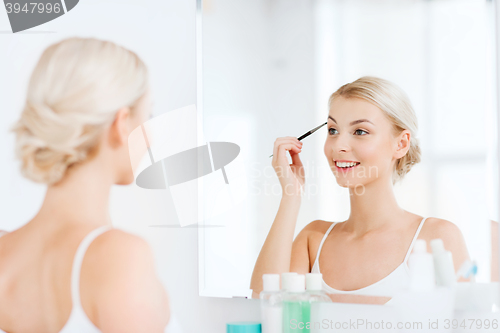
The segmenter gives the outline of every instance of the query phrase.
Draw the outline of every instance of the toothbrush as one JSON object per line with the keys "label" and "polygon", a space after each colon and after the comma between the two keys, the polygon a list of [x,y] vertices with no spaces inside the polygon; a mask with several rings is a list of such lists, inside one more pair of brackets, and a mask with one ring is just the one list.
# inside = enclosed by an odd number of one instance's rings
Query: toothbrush
{"label": "toothbrush", "polygon": [[475,260],[470,261],[469,259],[462,264],[456,275],[457,280],[461,277],[467,278],[471,277],[471,282],[475,282],[475,277],[477,274],[477,264]]}

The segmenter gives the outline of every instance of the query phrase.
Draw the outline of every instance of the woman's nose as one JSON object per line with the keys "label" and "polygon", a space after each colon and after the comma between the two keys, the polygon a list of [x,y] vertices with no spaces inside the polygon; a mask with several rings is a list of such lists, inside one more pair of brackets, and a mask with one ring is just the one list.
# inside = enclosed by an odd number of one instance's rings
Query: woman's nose
{"label": "woman's nose", "polygon": [[333,143],[333,147],[332,147],[335,152],[348,152],[350,149],[350,147],[347,136],[339,135]]}

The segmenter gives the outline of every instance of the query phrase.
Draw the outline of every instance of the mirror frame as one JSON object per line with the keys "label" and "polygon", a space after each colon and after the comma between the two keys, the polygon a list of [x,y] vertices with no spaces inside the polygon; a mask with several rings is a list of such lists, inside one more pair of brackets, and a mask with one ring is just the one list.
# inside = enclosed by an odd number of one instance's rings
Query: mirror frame
{"label": "mirror frame", "polygon": [[[496,72],[495,74],[496,78],[496,92],[497,94],[496,99],[497,117],[497,154],[500,154],[498,150],[500,150],[500,133],[498,133],[498,130],[500,130],[500,72],[499,74],[500,64],[500,11],[499,0],[493,0],[494,4],[495,16],[495,32]],[[500,276],[500,247],[499,245],[497,254],[498,258],[498,276]],[[499,156],[497,156],[498,171],[499,181],[500,179],[500,165]],[[497,236],[497,240],[500,244],[500,228],[498,228]],[[500,302],[500,288],[496,299]],[[499,189],[500,194],[500,181],[496,184]],[[500,204],[499,209],[498,215],[500,220]]]}

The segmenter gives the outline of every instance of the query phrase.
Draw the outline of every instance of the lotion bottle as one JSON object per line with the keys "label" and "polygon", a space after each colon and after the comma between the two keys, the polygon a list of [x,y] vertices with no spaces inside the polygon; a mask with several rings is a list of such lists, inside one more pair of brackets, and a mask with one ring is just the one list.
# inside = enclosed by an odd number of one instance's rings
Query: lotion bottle
{"label": "lotion bottle", "polygon": [[442,239],[434,239],[429,243],[432,249],[434,265],[436,281],[437,286],[456,286],[456,278],[452,255],[450,251],[445,250],[444,245]]}
{"label": "lotion bottle", "polygon": [[290,282],[288,291],[284,293],[283,302],[283,333],[310,332],[309,326],[310,324],[310,309],[309,296],[305,291],[305,275],[298,274],[290,277]]}
{"label": "lotion bottle", "polygon": [[281,273],[281,293],[283,294],[287,292],[289,288],[290,282],[290,277],[298,274],[295,272],[284,272],[286,273]]}
{"label": "lotion bottle", "polygon": [[261,316],[261,323],[262,333],[282,333],[283,330],[282,325],[283,320],[282,295],[280,291],[280,278],[279,274],[263,274],[263,290],[260,294]]}
{"label": "lotion bottle", "polygon": [[413,251],[410,255],[408,262],[411,276],[410,277],[410,290],[419,292],[424,291],[429,291],[435,289],[435,282],[434,265],[433,256],[427,252],[427,245],[425,240],[417,239],[414,245]]}
{"label": "lotion bottle", "polygon": [[309,296],[309,303],[318,302],[326,302],[331,303],[332,301],[328,295],[323,291],[322,286],[322,273],[307,273],[306,276],[306,292]]}

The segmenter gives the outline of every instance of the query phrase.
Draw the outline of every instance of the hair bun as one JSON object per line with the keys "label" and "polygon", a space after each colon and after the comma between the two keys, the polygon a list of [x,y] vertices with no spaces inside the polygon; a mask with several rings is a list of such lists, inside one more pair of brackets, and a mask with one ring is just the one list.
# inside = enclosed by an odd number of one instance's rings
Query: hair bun
{"label": "hair bun", "polygon": [[[21,160],[21,171],[24,176],[36,182],[51,184],[58,182],[63,176],[69,166],[85,159],[87,153],[72,147],[70,138],[62,138],[60,130],[62,125],[60,120],[55,121],[54,115],[48,115],[53,112],[47,106],[37,107],[27,104],[24,110],[21,119],[14,125],[13,130],[16,134],[16,157]],[[54,135],[59,141],[52,145],[50,141],[54,139]],[[61,146],[65,143],[66,147]]]}

